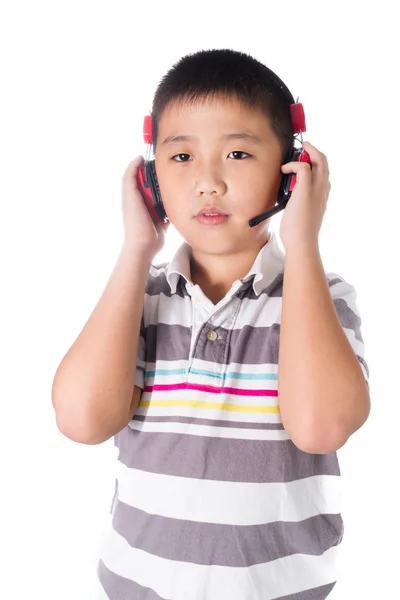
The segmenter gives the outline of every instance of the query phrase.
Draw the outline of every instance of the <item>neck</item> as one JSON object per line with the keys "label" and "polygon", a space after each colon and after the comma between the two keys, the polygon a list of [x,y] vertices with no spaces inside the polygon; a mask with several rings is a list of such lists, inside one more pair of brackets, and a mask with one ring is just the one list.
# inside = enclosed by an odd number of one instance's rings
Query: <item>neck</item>
{"label": "neck", "polygon": [[234,282],[246,276],[250,270],[257,256],[261,249],[270,239],[270,234],[268,234],[268,239],[259,245],[228,255],[230,256],[210,254],[193,250],[190,262],[191,276],[192,283],[199,286],[207,297],[215,304],[225,297]]}

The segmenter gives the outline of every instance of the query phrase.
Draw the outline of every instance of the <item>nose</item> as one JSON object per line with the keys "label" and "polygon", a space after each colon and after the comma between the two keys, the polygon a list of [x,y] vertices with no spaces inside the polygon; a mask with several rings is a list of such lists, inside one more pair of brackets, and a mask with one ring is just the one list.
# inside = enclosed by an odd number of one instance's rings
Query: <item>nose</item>
{"label": "nose", "polygon": [[226,194],[227,186],[219,170],[212,166],[202,165],[204,166],[198,168],[195,175],[195,180],[194,187],[196,196],[200,197],[204,195],[208,196],[213,194],[219,196]]}

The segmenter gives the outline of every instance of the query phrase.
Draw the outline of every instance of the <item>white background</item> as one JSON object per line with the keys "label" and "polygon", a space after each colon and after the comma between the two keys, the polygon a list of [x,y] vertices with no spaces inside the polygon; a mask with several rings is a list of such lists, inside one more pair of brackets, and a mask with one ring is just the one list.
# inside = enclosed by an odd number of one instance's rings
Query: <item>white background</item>
{"label": "white background", "polygon": [[[346,533],[341,546],[341,575],[331,600],[396,598],[399,586],[399,451],[397,442],[399,407],[397,359],[398,322],[398,150],[399,98],[396,2],[378,2],[196,2],[17,2],[1,4],[0,20],[1,94],[0,166],[1,322],[1,562],[0,597],[15,600],[23,598],[88,600],[95,573],[98,549],[107,523],[114,486],[114,452],[112,440],[98,446],[84,446],[68,440],[57,430],[51,399],[51,385],[58,364],[83,327],[106,284],[122,244],[121,179],[128,162],[143,152],[142,121],[151,106],[153,93],[161,76],[183,55],[196,50],[227,47],[248,52],[275,71],[304,105],[308,129],[304,137],[328,156],[332,189],[320,237],[324,268],[340,274],[357,288],[367,360],[371,371],[372,412],[365,426],[339,451],[343,480],[343,515]],[[181,241],[171,230],[161,257],[168,259]],[[273,217],[271,229],[278,231],[281,215]]]}

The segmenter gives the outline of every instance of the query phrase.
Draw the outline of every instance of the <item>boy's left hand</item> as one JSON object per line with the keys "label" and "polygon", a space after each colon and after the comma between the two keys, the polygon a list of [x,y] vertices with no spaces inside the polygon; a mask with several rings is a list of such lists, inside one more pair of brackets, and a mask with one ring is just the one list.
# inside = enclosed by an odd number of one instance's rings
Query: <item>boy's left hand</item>
{"label": "boy's left hand", "polygon": [[329,168],[327,158],[323,153],[319,151],[309,142],[304,142],[303,146],[310,156],[312,169],[308,163],[294,161],[281,166],[281,170],[284,175],[292,172],[296,174],[296,182],[288,203],[284,211],[280,227],[280,237],[286,251],[295,249],[300,246],[309,245],[318,247],[318,237],[325,211],[331,186],[329,179]]}

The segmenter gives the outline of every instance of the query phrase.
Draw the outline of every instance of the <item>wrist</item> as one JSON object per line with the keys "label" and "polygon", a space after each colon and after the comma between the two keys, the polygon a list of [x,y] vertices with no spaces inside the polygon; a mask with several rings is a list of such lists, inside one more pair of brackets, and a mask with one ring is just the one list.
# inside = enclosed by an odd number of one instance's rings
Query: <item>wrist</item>
{"label": "wrist", "polygon": [[129,263],[130,265],[134,264],[136,268],[142,268],[148,271],[151,265],[153,260],[156,253],[151,251],[147,248],[130,242],[124,242],[121,249],[119,257],[120,261]]}
{"label": "wrist", "polygon": [[320,251],[318,239],[316,240],[308,240],[302,241],[287,247],[285,247],[285,253],[286,257],[291,256],[320,256]]}

